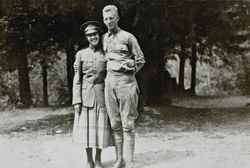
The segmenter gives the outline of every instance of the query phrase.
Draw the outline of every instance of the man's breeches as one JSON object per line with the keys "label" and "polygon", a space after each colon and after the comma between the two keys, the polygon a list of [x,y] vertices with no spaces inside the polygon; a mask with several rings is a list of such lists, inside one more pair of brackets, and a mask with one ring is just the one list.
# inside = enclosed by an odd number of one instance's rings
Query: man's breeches
{"label": "man's breeches", "polygon": [[138,101],[139,91],[136,79],[134,75],[132,74],[127,74],[112,72],[108,72],[107,76],[105,80],[105,101],[107,110],[110,120],[112,129],[116,131],[122,130],[127,131],[132,131],[134,128],[134,122],[138,115],[137,107],[138,105]]}

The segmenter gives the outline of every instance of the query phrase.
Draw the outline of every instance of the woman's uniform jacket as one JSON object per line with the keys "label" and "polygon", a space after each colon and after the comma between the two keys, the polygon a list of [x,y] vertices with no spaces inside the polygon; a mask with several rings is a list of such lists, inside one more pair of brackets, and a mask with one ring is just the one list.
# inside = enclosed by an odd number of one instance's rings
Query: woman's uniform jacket
{"label": "woman's uniform jacket", "polygon": [[102,107],[105,105],[104,98],[104,81],[106,74],[106,60],[102,50],[96,50],[89,47],[90,48],[83,49],[79,51],[76,55],[76,59],[74,64],[75,72],[73,83],[73,93],[72,104],[74,105],[79,103],[84,107],[93,107],[95,102],[96,102],[98,106]]}

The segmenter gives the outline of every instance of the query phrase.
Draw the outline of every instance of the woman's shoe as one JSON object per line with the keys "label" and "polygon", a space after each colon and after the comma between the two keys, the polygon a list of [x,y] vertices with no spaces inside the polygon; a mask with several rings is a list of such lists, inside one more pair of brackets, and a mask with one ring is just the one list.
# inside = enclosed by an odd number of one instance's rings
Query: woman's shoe
{"label": "woman's shoe", "polygon": [[94,163],[88,162],[86,168],[94,168]]}
{"label": "woman's shoe", "polygon": [[101,161],[95,161],[95,165],[94,168],[102,168],[102,164]]}

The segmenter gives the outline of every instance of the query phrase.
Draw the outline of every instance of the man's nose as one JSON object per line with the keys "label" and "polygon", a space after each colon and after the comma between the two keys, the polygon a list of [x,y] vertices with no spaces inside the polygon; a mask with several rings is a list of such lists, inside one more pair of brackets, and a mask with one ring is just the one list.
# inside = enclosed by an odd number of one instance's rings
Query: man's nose
{"label": "man's nose", "polygon": [[107,23],[110,23],[111,21],[111,19],[107,19]]}

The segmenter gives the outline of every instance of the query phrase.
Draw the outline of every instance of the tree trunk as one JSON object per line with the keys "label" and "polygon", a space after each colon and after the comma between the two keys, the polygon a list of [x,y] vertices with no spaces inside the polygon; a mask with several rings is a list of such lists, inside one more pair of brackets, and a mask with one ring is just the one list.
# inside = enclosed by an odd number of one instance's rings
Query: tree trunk
{"label": "tree trunk", "polygon": [[142,69],[137,76],[137,79],[139,87],[140,92],[139,97],[138,107],[139,111],[143,111],[143,109],[145,105],[145,104],[147,101],[147,74],[145,70],[146,69]]}
{"label": "tree trunk", "polygon": [[190,89],[191,93],[195,95],[196,93],[195,94],[196,80],[196,71],[197,55],[197,47],[196,43],[193,43],[192,46],[192,50],[191,65],[192,70],[191,73],[191,84]]}
{"label": "tree trunk", "polygon": [[166,87],[164,82],[165,80],[165,61],[161,55],[164,55],[164,51],[163,51],[159,49],[158,51],[154,50],[151,50],[153,51],[146,53],[145,51],[145,55],[152,55],[153,52],[154,56],[154,60],[150,60],[152,61],[145,64],[147,64],[144,68],[147,74],[147,78],[146,87],[145,85],[147,92],[147,103],[150,104],[160,104],[164,103],[164,100],[163,100],[165,93],[164,93],[161,91],[166,89],[162,89]]}
{"label": "tree trunk", "polygon": [[181,92],[184,91],[184,85],[185,69],[185,59],[186,61],[185,54],[185,49],[183,44],[181,44],[181,49],[179,57],[180,61],[179,66],[179,88]]}
{"label": "tree trunk", "polygon": [[67,63],[67,76],[68,90],[70,98],[68,103],[70,103],[72,99],[72,95],[73,79],[73,70],[74,54],[74,48],[72,43],[70,42],[68,42],[68,45],[66,47]]}
{"label": "tree trunk", "polygon": [[243,64],[242,65],[244,69],[245,73],[244,71],[245,75],[244,74],[245,83],[243,85],[244,93],[242,94],[249,95],[250,95],[250,84],[249,86],[250,80],[250,55],[249,55],[246,53],[240,57],[242,57]]}
{"label": "tree trunk", "polygon": [[31,95],[30,83],[29,78],[29,71],[27,65],[27,59],[26,55],[19,55],[18,58],[18,77],[19,81],[20,99],[21,103],[26,107],[32,104]]}
{"label": "tree trunk", "polygon": [[42,66],[42,70],[43,84],[43,104],[44,106],[48,106],[48,93],[47,78],[47,66],[45,61],[43,61]]}

